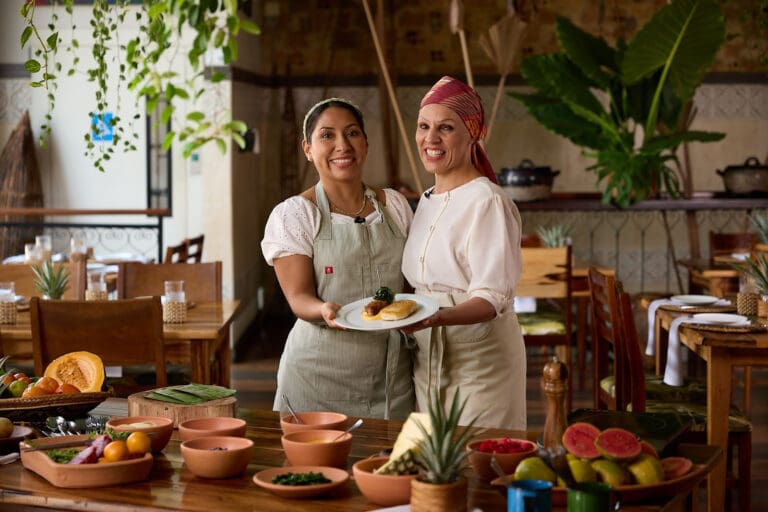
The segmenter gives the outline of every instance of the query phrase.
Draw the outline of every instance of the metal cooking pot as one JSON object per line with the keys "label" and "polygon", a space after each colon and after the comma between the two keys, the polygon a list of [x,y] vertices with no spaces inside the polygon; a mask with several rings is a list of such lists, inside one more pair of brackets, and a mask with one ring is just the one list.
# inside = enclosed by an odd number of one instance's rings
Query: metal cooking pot
{"label": "metal cooking pot", "polygon": [[763,195],[768,194],[768,166],[761,165],[758,159],[754,156],[747,159],[743,165],[734,165],[728,166],[723,170],[716,170],[717,174],[723,177],[725,188],[729,194],[738,195]]}
{"label": "metal cooking pot", "polygon": [[504,167],[498,175],[498,181],[515,201],[530,201],[546,199],[551,195],[551,191],[554,178],[561,173],[558,171],[553,171],[549,166],[537,166],[529,159],[524,159],[515,167]]}

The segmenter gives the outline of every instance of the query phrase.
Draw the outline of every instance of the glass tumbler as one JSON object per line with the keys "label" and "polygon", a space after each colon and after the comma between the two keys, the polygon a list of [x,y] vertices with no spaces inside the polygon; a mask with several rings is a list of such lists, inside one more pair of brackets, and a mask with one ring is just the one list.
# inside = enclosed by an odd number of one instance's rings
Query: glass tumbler
{"label": "glass tumbler", "polygon": [[52,240],[50,235],[39,235],[35,237],[35,244],[38,248],[40,260],[44,262],[46,261],[50,261],[52,256]]}
{"label": "glass tumbler", "polygon": [[15,292],[15,282],[0,282],[0,324],[16,324],[17,312]]}
{"label": "glass tumbler", "polygon": [[163,297],[163,321],[167,323],[182,323],[186,321],[187,307],[184,286],[184,281],[164,281],[164,288],[165,294]]}
{"label": "glass tumbler", "polygon": [[87,286],[85,296],[85,300],[108,300],[108,295],[107,286],[105,280],[105,276],[103,272],[90,272],[87,277]]}
{"label": "glass tumbler", "polygon": [[39,264],[41,259],[39,250],[38,246],[34,243],[26,243],[24,246],[24,263],[30,265],[35,265]]}

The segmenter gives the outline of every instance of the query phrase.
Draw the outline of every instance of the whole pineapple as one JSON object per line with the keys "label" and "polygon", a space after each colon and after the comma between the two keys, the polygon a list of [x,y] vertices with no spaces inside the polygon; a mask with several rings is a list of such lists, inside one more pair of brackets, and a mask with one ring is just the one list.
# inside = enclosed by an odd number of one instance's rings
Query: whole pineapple
{"label": "whole pineapple", "polygon": [[429,415],[431,426],[431,433],[420,421],[415,422],[424,436],[418,450],[414,450],[414,459],[422,467],[421,481],[437,484],[449,483],[458,480],[464,467],[464,462],[468,455],[465,446],[474,436],[470,429],[477,419],[473,418],[461,432],[457,427],[462,413],[466,404],[466,398],[462,403],[458,388],[454,395],[450,409],[447,415],[436,391],[429,404]]}
{"label": "whole pineapple", "polygon": [[570,232],[570,227],[562,224],[556,224],[550,227],[539,226],[536,231],[545,247],[562,247],[568,245]]}
{"label": "whole pineapple", "polygon": [[61,299],[68,286],[69,278],[69,273],[64,265],[54,266],[50,261],[46,261],[39,265],[32,266],[32,269],[35,275],[34,283],[39,292],[48,298],[56,300]]}

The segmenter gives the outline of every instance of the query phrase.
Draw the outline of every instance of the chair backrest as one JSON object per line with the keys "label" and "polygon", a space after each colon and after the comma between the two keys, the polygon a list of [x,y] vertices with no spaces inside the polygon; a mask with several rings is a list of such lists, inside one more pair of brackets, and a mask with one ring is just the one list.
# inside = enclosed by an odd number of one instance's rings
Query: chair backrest
{"label": "chair backrest", "polygon": [[188,258],[188,249],[187,244],[185,239],[177,245],[168,246],[165,253],[164,263],[186,263]]}
{"label": "chair backrest", "polygon": [[[15,283],[15,290],[16,294],[27,298],[43,296],[34,283],[35,277],[31,264],[0,264],[0,281],[6,282],[11,281]],[[87,277],[85,260],[71,262],[55,263],[54,267],[64,266],[69,273],[69,285],[63,296],[64,300],[85,300],[86,281]]]}
{"label": "chair backrest", "polygon": [[202,261],[203,248],[204,242],[204,233],[196,237],[189,238],[186,240],[187,246],[187,263],[198,263]]}
{"label": "chair backrest", "polygon": [[202,257],[204,241],[204,233],[198,236],[184,239],[179,244],[167,247],[164,263],[198,263],[202,261]]}
{"label": "chair backrest", "polygon": [[108,301],[60,301],[42,300],[34,296],[30,302],[30,313],[35,374],[42,375],[47,365],[55,358],[69,352],[84,350],[99,355],[105,364],[124,366],[150,364],[155,366],[157,386],[166,386],[167,380],[163,341],[162,307],[158,297],[139,299]]}
{"label": "chair backrest", "polygon": [[[602,271],[594,267],[590,267],[588,274],[588,280],[591,298],[593,371],[593,385],[594,407],[598,409],[623,410],[628,399],[625,380],[621,339],[623,335],[615,279],[613,275]],[[604,379],[613,378],[613,393],[608,389],[603,389]]]}
{"label": "chair backrest", "polygon": [[543,242],[538,234],[523,233],[521,239],[521,247],[543,247]]}
{"label": "chair backrest", "polygon": [[624,370],[625,377],[624,381],[626,398],[625,408],[631,407],[633,412],[646,412],[646,389],[645,372],[642,353],[632,307],[632,301],[630,295],[624,291],[621,282],[616,282],[615,291],[619,304],[620,319],[622,328],[621,342],[626,370]]}
{"label": "chair backrest", "polygon": [[571,300],[572,273],[571,246],[563,247],[521,247],[522,261],[522,274],[516,290],[516,295],[523,297],[550,298],[561,298]]}
{"label": "chair backrest", "polygon": [[119,264],[117,286],[118,298],[132,298],[146,296],[159,296],[164,294],[164,280],[184,280],[186,300],[193,302],[220,302],[222,298],[222,265],[220,261],[212,262],[189,264],[184,263],[170,264],[147,264],[135,262],[127,262]]}
{"label": "chair backrest", "polygon": [[710,231],[709,236],[710,257],[728,255],[735,252],[749,253],[755,245],[761,241],[757,232],[743,232],[725,233]]}

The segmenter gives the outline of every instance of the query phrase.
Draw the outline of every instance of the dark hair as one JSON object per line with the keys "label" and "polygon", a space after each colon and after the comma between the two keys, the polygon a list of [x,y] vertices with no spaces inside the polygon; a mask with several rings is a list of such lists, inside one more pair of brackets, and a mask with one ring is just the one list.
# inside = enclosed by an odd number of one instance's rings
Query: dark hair
{"label": "dark hair", "polygon": [[345,109],[353,115],[364,135],[367,141],[367,134],[365,131],[363,115],[361,111],[353,104],[346,100],[338,98],[332,98],[320,102],[314,105],[308,112],[304,121],[304,131],[303,135],[306,141],[309,143],[316,124],[319,117],[324,111],[330,107],[337,107]]}

